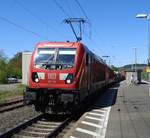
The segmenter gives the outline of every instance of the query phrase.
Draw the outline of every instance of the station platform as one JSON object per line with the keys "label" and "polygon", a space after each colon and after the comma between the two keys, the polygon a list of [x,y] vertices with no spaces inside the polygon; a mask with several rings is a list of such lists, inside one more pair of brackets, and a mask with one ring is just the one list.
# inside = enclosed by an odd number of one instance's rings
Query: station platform
{"label": "station platform", "polygon": [[92,138],[94,137],[99,138],[103,138],[105,137],[108,120],[110,111],[112,105],[114,105],[117,94],[118,89],[119,85],[118,84],[110,88],[103,92],[102,92],[101,96],[99,96],[98,95],[97,100],[93,101],[91,106],[81,117],[75,124],[71,129],[63,138]]}
{"label": "station platform", "polygon": [[150,138],[150,97],[148,93],[148,84],[145,82],[135,85],[130,85],[125,82],[127,81],[122,81],[122,82],[110,88],[101,95],[98,99],[84,114],[64,137],[65,138]]}
{"label": "station platform", "polygon": [[118,87],[117,97],[114,105],[111,106],[111,110],[109,116],[109,117],[106,134],[105,137],[108,138],[150,138],[150,97],[148,93],[148,84],[146,83],[144,83],[136,85],[130,85],[125,82],[127,81],[123,81],[122,83],[121,81],[119,88]]}

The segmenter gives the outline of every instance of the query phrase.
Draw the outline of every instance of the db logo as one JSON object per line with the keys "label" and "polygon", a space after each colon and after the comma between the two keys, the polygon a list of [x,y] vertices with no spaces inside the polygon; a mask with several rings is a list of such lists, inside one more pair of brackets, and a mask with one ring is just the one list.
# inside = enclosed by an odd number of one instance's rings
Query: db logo
{"label": "db logo", "polygon": [[48,75],[48,79],[52,80],[56,79],[56,73],[49,73]]}

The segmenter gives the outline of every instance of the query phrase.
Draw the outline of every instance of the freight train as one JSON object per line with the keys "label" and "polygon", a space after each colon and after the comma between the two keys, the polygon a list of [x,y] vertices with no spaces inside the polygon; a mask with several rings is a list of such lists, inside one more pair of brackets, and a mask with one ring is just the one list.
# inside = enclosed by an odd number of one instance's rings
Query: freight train
{"label": "freight train", "polygon": [[28,86],[24,93],[24,97],[25,101],[32,102],[35,106],[35,110],[43,112],[71,112],[74,108],[79,107],[82,103],[88,99],[93,95],[100,89],[109,85],[114,82],[115,78],[114,72],[104,63],[102,59],[90,51],[85,45],[80,42],[39,42],[36,46],[32,55],[31,60],[29,71]]}

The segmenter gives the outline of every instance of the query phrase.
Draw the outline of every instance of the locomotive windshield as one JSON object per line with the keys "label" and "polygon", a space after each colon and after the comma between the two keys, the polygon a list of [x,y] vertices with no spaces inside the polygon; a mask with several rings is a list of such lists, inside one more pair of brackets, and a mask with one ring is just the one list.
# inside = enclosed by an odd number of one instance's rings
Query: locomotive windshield
{"label": "locomotive windshield", "polygon": [[39,48],[38,51],[37,55],[35,59],[35,66],[36,68],[53,69],[57,69],[72,68],[74,66],[74,62],[76,53],[76,49],[74,48]]}
{"label": "locomotive windshield", "polygon": [[58,63],[63,64],[70,64],[68,65],[72,66],[74,65],[74,61],[76,52],[76,49],[62,48],[60,49],[59,50],[58,58],[57,59]]}
{"label": "locomotive windshield", "polygon": [[47,62],[53,62],[54,61],[55,49],[41,48],[39,48],[38,51],[38,53],[35,60],[35,65],[40,65]]}

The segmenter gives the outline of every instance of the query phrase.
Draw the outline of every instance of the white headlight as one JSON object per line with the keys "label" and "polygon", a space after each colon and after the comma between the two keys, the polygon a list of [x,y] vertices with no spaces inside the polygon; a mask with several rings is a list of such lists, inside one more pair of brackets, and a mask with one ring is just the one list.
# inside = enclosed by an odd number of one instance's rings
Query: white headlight
{"label": "white headlight", "polygon": [[69,84],[72,82],[70,81],[72,80],[68,79],[65,81]]}
{"label": "white headlight", "polygon": [[39,82],[39,78],[35,78],[35,82],[38,83]]}

